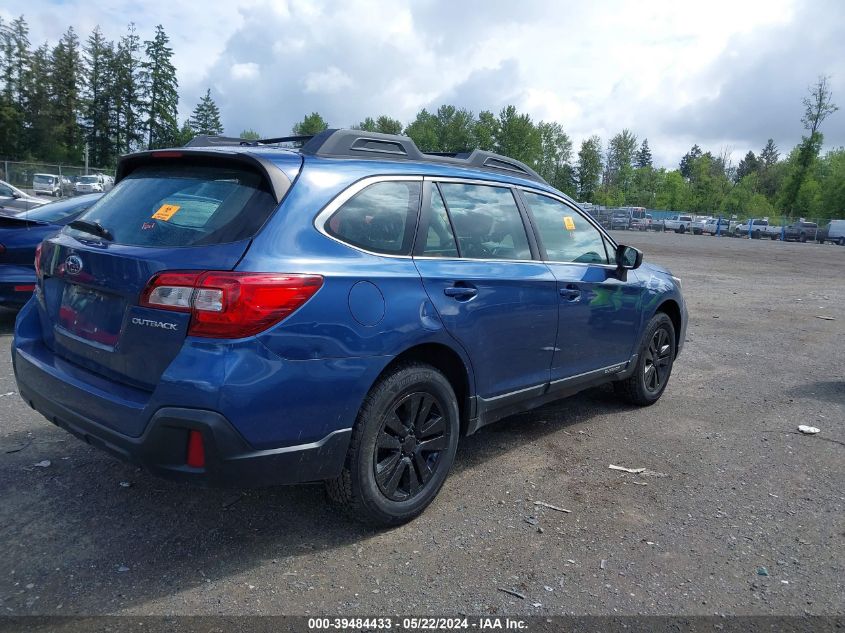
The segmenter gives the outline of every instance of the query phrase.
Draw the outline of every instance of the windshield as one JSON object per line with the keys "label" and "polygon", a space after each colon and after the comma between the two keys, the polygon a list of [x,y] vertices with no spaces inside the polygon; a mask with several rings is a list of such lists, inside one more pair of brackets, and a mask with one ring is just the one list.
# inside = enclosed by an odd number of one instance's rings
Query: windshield
{"label": "windshield", "polygon": [[99,195],[92,195],[90,196],[81,196],[67,200],[47,204],[29,211],[24,215],[17,216],[25,219],[51,223],[63,223],[63,221],[69,221],[93,205],[101,196]]}
{"label": "windshield", "polygon": [[98,177],[96,176],[81,176],[78,180],[79,183],[90,184],[94,184],[98,183]]}
{"label": "windshield", "polygon": [[53,184],[57,178],[55,176],[41,175],[39,174],[34,176],[33,181],[36,184]]}
{"label": "windshield", "polygon": [[81,219],[99,223],[112,234],[116,243],[140,246],[186,247],[238,241],[253,236],[277,205],[262,175],[246,168],[181,162],[146,166],[135,170],[85,213]]}

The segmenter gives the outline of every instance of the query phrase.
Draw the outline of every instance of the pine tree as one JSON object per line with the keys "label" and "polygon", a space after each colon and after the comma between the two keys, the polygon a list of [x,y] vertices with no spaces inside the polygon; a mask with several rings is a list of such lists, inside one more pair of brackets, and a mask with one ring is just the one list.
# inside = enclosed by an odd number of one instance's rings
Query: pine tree
{"label": "pine tree", "polygon": [[145,42],[145,51],[147,59],[141,64],[142,69],[141,78],[143,87],[147,97],[146,106],[146,117],[147,143],[149,148],[165,147],[173,144],[178,133],[177,111],[178,105],[178,84],[175,68],[171,61],[174,51],[168,46],[169,40],[162,26],[158,24],[153,40]]}
{"label": "pine tree", "polygon": [[96,27],[89,37],[84,51],[85,67],[85,82],[83,104],[83,119],[86,139],[89,149],[89,159],[92,165],[104,166],[113,164],[116,156],[112,135],[111,121],[114,108],[113,96],[114,44],[105,40],[99,27]]}
{"label": "pine tree", "polygon": [[81,109],[80,87],[81,59],[79,40],[72,26],[63,35],[59,42],[54,48],[51,55],[50,82],[53,124],[51,134],[54,140],[54,158],[61,162],[80,162],[82,154],[82,131],[79,124]]}
{"label": "pine tree", "polygon": [[694,144],[690,151],[682,157],[679,166],[679,171],[683,177],[689,179],[691,176],[692,170],[692,166],[695,160],[699,158],[703,155],[700,147],[696,144]]}
{"label": "pine tree", "polygon": [[219,109],[210,94],[210,89],[208,89],[206,94],[196,106],[190,119],[190,126],[194,134],[202,134],[215,136],[223,134],[223,127],[221,122]]}
{"label": "pine tree", "polygon": [[779,152],[772,138],[770,138],[760,154],[759,159],[763,166],[770,167],[777,163],[779,158]]}
{"label": "pine tree", "polygon": [[735,177],[735,182],[739,182],[747,175],[758,172],[760,168],[760,161],[754,153],[753,151],[749,151],[739,163],[736,170]]}
{"label": "pine tree", "polygon": [[251,128],[243,130],[240,134],[239,138],[250,141],[258,140],[262,138],[260,134],[256,131]]}
{"label": "pine tree", "polygon": [[141,80],[140,39],[136,31],[134,23],[130,23],[126,34],[119,41],[114,58],[114,72],[113,93],[115,108],[113,119],[115,123],[115,145],[119,154],[129,152],[141,145],[143,138],[142,121],[144,106],[141,94]]}
{"label": "pine tree", "polygon": [[5,88],[9,96],[19,107],[23,107],[24,97],[24,85],[31,55],[29,50],[30,42],[28,36],[30,30],[23,15],[10,22],[8,46],[4,52],[6,59],[6,74],[4,78]]}
{"label": "pine tree", "polygon": [[639,150],[636,155],[635,164],[637,168],[653,167],[652,154],[649,147],[647,139],[644,139]]}
{"label": "pine tree", "polygon": [[26,141],[21,131],[24,125],[24,83],[29,67],[31,55],[29,50],[28,25],[22,15],[0,29],[0,36],[2,67],[0,73],[3,83],[3,89],[0,95],[0,155],[10,158],[24,158]]}
{"label": "pine tree", "polygon": [[31,158],[52,160],[56,158],[54,151],[54,143],[50,133],[53,117],[48,80],[50,73],[50,54],[46,42],[32,53],[22,78],[21,94],[23,117],[23,127],[21,131],[23,142],[20,154],[21,158]]}

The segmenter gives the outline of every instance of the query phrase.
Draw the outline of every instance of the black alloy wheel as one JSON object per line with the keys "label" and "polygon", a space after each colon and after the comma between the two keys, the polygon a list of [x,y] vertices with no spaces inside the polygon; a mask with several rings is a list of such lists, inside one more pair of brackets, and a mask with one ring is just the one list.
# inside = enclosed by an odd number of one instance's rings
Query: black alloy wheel
{"label": "black alloy wheel", "polygon": [[643,380],[645,388],[649,393],[655,394],[660,392],[667,382],[671,362],[672,346],[670,342],[670,333],[664,328],[658,328],[654,333],[645,351],[645,360],[643,370]]}
{"label": "black alloy wheel", "polygon": [[379,489],[386,498],[392,501],[406,501],[420,494],[432,482],[437,471],[444,461],[443,454],[449,448],[451,428],[446,423],[440,405],[432,394],[424,392],[415,392],[403,397],[391,407],[385,418],[377,437],[373,460],[374,475]]}
{"label": "black alloy wheel", "polygon": [[670,378],[676,351],[676,333],[672,320],[666,313],[658,312],[652,318],[647,325],[640,343],[636,364],[625,377],[613,383],[615,392],[628,402],[640,406],[649,406],[658,401],[665,390]]}
{"label": "black alloy wheel", "polygon": [[460,417],[458,401],[451,383],[439,370],[427,364],[412,361],[393,368],[375,383],[364,400],[353,428],[345,464],[339,476],[326,482],[326,490],[330,499],[354,518],[371,525],[382,527],[394,526],[409,521],[422,512],[438,494],[455,459],[460,431]]}

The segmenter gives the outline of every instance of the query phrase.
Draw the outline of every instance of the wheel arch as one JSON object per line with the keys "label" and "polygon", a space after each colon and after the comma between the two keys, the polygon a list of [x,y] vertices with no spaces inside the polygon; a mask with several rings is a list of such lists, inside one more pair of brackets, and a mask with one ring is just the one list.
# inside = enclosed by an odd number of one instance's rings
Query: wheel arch
{"label": "wheel arch", "polygon": [[421,362],[432,366],[441,372],[446,377],[455,393],[459,408],[461,435],[466,435],[469,420],[474,414],[474,379],[468,364],[457,351],[445,344],[436,342],[429,342],[415,345],[399,353],[380,373],[374,383],[386,376],[397,367],[408,362]]}
{"label": "wheel arch", "polygon": [[655,314],[661,312],[667,314],[671,320],[673,324],[675,332],[676,354],[677,355],[679,348],[682,325],[682,319],[680,305],[672,298],[664,300],[655,310]]}

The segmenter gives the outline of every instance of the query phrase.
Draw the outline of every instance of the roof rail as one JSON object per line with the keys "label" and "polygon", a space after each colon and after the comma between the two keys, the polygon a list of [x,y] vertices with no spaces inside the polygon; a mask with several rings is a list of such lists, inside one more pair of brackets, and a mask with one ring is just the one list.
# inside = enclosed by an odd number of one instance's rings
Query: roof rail
{"label": "roof rail", "polygon": [[314,136],[303,145],[299,152],[321,157],[419,161],[488,170],[500,173],[504,172],[509,174],[545,183],[544,179],[531,168],[520,161],[505,156],[482,150],[476,149],[470,152],[452,153],[425,153],[420,151],[412,139],[406,136],[345,129],[328,129]]}
{"label": "roof rail", "polygon": [[545,183],[544,179],[526,164],[509,157],[478,149],[466,152],[421,152],[413,140],[407,136],[346,129],[327,129],[313,136],[301,135],[254,140],[217,136],[199,135],[187,143],[186,147],[240,146],[259,146],[286,143],[301,143],[299,150],[302,154],[331,158],[341,158],[399,160],[434,163],[493,171]]}
{"label": "roof rail", "polygon": [[312,135],[294,135],[292,136],[253,140],[233,137],[215,136],[202,134],[196,136],[192,140],[185,144],[185,147],[204,147],[227,146],[253,146],[279,144],[290,142],[298,142],[303,143],[312,138]]}

